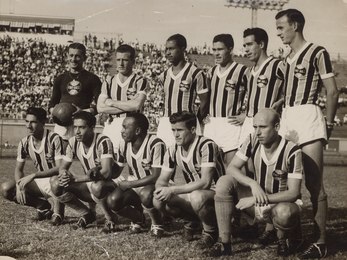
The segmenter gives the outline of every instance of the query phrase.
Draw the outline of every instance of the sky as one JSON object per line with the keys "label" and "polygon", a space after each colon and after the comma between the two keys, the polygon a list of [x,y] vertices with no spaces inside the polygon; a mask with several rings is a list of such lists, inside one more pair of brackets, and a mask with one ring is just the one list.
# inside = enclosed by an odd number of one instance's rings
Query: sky
{"label": "sky", "polygon": [[[214,35],[221,33],[232,33],[235,43],[235,50],[240,50],[242,46],[242,34],[245,29],[251,26],[251,9],[226,7],[227,0],[86,0],[0,0],[0,13],[12,13],[18,15],[33,15],[75,18],[75,28],[77,37],[89,32],[96,34],[101,38],[105,37],[109,38],[121,36],[125,41],[153,42],[157,44],[164,44],[166,39],[174,33],[180,33],[186,36],[189,46],[202,46],[206,43],[210,47]],[[326,47],[332,57],[337,57],[338,53],[347,60],[347,0],[290,0],[283,8],[296,8],[303,12],[306,19],[304,33],[306,40]],[[284,45],[276,35],[275,16],[277,11],[263,10],[258,10],[257,17],[257,26],[265,29],[269,35],[269,50],[273,50]]]}

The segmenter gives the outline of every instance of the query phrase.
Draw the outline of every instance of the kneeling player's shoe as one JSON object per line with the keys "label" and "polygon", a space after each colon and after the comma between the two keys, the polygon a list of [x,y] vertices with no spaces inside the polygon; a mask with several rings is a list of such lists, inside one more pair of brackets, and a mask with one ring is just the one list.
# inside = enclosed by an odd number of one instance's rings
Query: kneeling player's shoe
{"label": "kneeling player's shoe", "polygon": [[107,220],[106,219],[105,224],[102,230],[101,231],[106,234],[111,233],[116,231],[116,224],[111,220]]}
{"label": "kneeling player's shoe", "polygon": [[303,252],[299,254],[298,253],[298,258],[301,259],[309,259],[316,258],[314,259],[323,258],[327,255],[327,248],[326,244],[323,244],[313,243]]}
{"label": "kneeling player's shoe", "polygon": [[280,256],[289,256],[290,254],[288,246],[287,241],[286,239],[280,239],[279,241],[278,239],[277,255]]}
{"label": "kneeling player's shoe", "polygon": [[203,230],[201,239],[197,242],[197,247],[201,249],[207,249],[213,246],[218,240],[218,236],[217,232],[213,232],[209,233],[209,232],[204,231]]}
{"label": "kneeling player's shoe", "polygon": [[40,221],[47,220],[51,219],[53,213],[52,210],[48,209],[42,210],[37,209],[37,213],[33,220]]}
{"label": "kneeling player's shoe", "polygon": [[232,250],[231,243],[224,243],[218,242],[211,248],[210,248],[207,254],[209,255],[207,256],[214,257],[231,256],[232,254]]}
{"label": "kneeling player's shoe", "polygon": [[266,247],[266,246],[271,244],[277,240],[276,230],[266,230],[268,231],[264,231],[258,238],[257,241],[257,245],[259,245],[261,247]]}
{"label": "kneeling player's shoe", "polygon": [[164,230],[162,225],[158,225],[152,224],[151,227],[150,232],[153,237],[160,238],[164,235]]}
{"label": "kneeling player's shoe", "polygon": [[194,234],[198,232],[199,230],[199,223],[197,222],[189,222],[184,225],[183,233],[182,235],[185,240],[189,242],[194,240]]}
{"label": "kneeling player's shoe", "polygon": [[78,221],[73,227],[75,229],[81,228],[84,229],[88,226],[87,225],[95,221],[96,219],[96,217],[94,213],[92,212],[90,212],[84,215],[85,216],[80,217]]}
{"label": "kneeling player's shoe", "polygon": [[135,223],[131,222],[130,224],[129,231],[130,229],[130,233],[135,234],[141,233],[142,231],[142,227],[139,223]]}
{"label": "kneeling player's shoe", "polygon": [[54,226],[58,226],[62,224],[63,223],[63,219],[64,217],[59,214],[55,213],[52,216],[51,224]]}

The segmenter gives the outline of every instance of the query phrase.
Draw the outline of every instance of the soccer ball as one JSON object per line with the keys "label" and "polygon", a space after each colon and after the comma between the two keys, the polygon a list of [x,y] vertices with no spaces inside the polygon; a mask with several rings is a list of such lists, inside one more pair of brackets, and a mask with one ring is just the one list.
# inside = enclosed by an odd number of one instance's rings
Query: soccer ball
{"label": "soccer ball", "polygon": [[72,116],[75,111],[76,111],[76,107],[74,106],[70,103],[58,103],[54,108],[52,113],[53,119],[53,121],[59,125],[63,126],[67,126],[72,124]]}

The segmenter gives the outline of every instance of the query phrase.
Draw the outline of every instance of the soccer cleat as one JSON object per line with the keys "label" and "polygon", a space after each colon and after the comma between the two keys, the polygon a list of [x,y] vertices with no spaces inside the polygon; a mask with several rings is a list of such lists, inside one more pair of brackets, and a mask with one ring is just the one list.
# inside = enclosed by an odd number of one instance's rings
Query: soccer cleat
{"label": "soccer cleat", "polygon": [[309,259],[313,258],[317,259],[320,258],[324,258],[327,254],[327,248],[326,244],[323,244],[313,243],[303,252],[299,254],[298,253],[298,258],[301,259]]}
{"label": "soccer cleat", "polygon": [[61,214],[54,213],[52,216],[51,224],[54,226],[58,226],[62,224],[63,220],[63,216],[59,215]]}
{"label": "soccer cleat", "polygon": [[208,256],[213,257],[231,256],[232,254],[232,250],[231,243],[224,243],[218,242],[207,252]]}
{"label": "soccer cleat", "polygon": [[280,256],[286,256],[290,255],[289,249],[287,244],[287,240],[285,239],[280,239],[279,241],[278,239],[277,255]]}
{"label": "soccer cleat", "polygon": [[151,235],[157,238],[161,238],[163,236],[164,232],[163,226],[162,225],[158,225],[152,224],[151,227],[150,231]]}
{"label": "soccer cleat", "polygon": [[96,219],[96,217],[94,213],[92,212],[90,212],[84,215],[85,216],[80,217],[78,221],[73,227],[75,229],[81,228],[84,229],[88,226],[87,225],[95,221]]}
{"label": "soccer cleat", "polygon": [[197,246],[201,249],[206,249],[212,247],[218,240],[218,235],[215,231],[215,233],[209,233],[203,230],[201,239],[197,242]]}
{"label": "soccer cleat", "polygon": [[34,216],[34,220],[39,221],[47,220],[51,219],[53,212],[49,209],[41,210],[37,209],[37,213],[35,218]]}
{"label": "soccer cleat", "polygon": [[131,222],[130,227],[129,226],[130,233],[135,234],[141,233],[142,231],[142,227],[139,223],[135,223]]}
{"label": "soccer cleat", "polygon": [[102,233],[108,234],[109,233],[115,232],[116,228],[116,224],[111,220],[107,220],[106,219],[105,224],[102,230],[101,229]]}
{"label": "soccer cleat", "polygon": [[264,231],[263,234],[262,234],[258,237],[257,244],[261,246],[262,247],[264,247],[270,244],[271,244],[277,240],[276,230],[267,230],[269,231]]}
{"label": "soccer cleat", "polygon": [[185,240],[189,242],[194,240],[194,234],[198,232],[199,228],[199,223],[195,222],[189,222],[184,225],[183,233],[182,235]]}
{"label": "soccer cleat", "polygon": [[302,238],[300,239],[287,239],[287,244],[289,252],[289,254],[294,254],[299,251],[303,244],[304,240]]}

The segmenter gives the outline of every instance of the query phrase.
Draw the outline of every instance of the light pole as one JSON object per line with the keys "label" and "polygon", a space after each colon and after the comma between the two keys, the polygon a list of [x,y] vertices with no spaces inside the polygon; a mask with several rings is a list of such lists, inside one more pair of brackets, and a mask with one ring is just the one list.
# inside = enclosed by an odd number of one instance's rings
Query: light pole
{"label": "light pole", "polygon": [[274,10],[278,11],[282,10],[282,9],[284,5],[285,4],[289,2],[289,0],[226,0],[227,4],[226,5],[227,7],[246,8],[252,9],[251,10],[252,14],[251,19],[251,27],[256,27],[257,25],[257,13],[258,9],[269,10]]}

